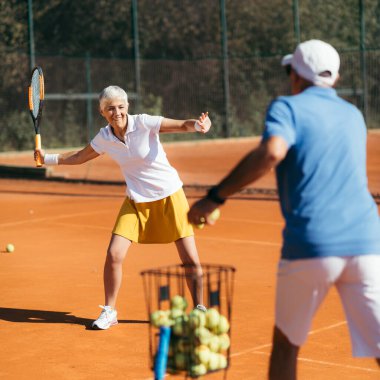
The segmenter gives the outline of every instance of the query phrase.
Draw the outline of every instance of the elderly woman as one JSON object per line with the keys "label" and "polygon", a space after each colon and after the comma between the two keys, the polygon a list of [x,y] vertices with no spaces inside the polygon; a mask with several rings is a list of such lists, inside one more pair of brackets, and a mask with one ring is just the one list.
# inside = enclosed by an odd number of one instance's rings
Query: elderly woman
{"label": "elderly woman", "polygon": [[[141,243],[168,243],[175,242],[180,259],[190,273],[195,273],[198,280],[202,273],[192,225],[188,223],[187,214],[189,207],[178,173],[169,163],[159,138],[159,133],[208,132],[212,124],[206,112],[202,113],[199,119],[177,120],[144,114],[128,115],[128,98],[126,92],[118,86],[109,86],[102,91],[99,97],[100,113],[108,123],[83,150],[59,154],[45,154],[42,150],[35,151],[35,157],[39,153],[45,165],[78,165],[93,159],[107,152],[119,165],[125,178],[127,195],[115,223],[107,252],[104,268],[104,280],[105,304],[99,317],[91,326],[96,329],[106,329],[118,323],[115,305],[122,278],[122,264],[132,242]],[[202,302],[200,280],[197,287],[192,283],[191,276],[187,276],[189,289],[195,305]],[[202,309],[202,305],[197,306]]]}

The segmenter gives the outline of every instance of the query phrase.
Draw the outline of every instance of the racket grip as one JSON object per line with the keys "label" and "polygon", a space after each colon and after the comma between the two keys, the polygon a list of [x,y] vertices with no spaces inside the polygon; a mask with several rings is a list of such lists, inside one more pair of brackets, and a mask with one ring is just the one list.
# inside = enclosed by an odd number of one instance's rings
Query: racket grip
{"label": "racket grip", "polygon": [[154,370],[155,380],[163,380],[166,372],[168,356],[171,331],[171,327],[162,326],[160,327],[159,342],[155,361]]}
{"label": "racket grip", "polygon": [[[40,134],[36,134],[35,137],[35,149],[41,149],[41,136]],[[37,153],[37,156],[35,160],[36,162],[36,167],[42,167],[42,162],[41,157],[39,153]]]}

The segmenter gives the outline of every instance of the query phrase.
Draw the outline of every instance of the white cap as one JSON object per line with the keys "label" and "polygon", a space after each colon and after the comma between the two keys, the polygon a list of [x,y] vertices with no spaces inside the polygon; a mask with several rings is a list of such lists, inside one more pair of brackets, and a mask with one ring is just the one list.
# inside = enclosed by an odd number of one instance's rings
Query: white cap
{"label": "white cap", "polygon": [[[284,56],[281,63],[284,66],[291,64],[292,67],[300,76],[316,85],[322,85],[333,86],[338,76],[340,64],[340,60],[338,52],[328,43],[318,40],[310,40],[299,44],[293,54]],[[325,76],[319,75],[328,71],[331,75]]]}
{"label": "white cap", "polygon": [[288,54],[284,56],[281,61],[281,65],[284,66],[291,65],[293,54]]}

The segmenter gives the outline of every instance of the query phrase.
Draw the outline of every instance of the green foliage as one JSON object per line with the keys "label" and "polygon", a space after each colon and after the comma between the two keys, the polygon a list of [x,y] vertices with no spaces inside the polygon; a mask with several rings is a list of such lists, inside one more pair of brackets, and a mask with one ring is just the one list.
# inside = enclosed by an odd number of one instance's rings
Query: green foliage
{"label": "green foliage", "polygon": [[34,136],[35,134],[32,120],[29,112],[21,112],[13,111],[9,113],[7,119],[3,120],[0,137],[0,151],[19,150],[24,150],[33,149],[34,145]]}
{"label": "green foliage", "polygon": [[[300,36],[295,35],[294,14],[295,0],[254,1],[250,0],[226,0],[230,98],[228,121],[231,136],[242,136],[261,133],[266,107],[274,97],[288,92],[287,83],[279,65],[281,56],[293,50],[298,39],[320,38],[333,44],[341,53],[342,63],[340,89],[345,91],[348,99],[363,109],[364,103],[362,94],[364,75],[359,52],[361,33],[359,1],[355,0],[298,0],[300,28]],[[215,126],[206,139],[224,136],[226,108],[224,93],[219,0],[198,1],[188,0],[137,0],[137,6],[142,97],[139,111],[174,118],[194,118],[208,110]],[[33,0],[34,27],[36,62],[44,68],[47,93],[99,93],[106,85],[117,84],[133,94],[136,90],[132,12],[132,0],[117,2],[106,0]],[[27,90],[30,69],[28,21],[28,2],[16,0],[0,1],[0,52],[1,94],[0,101],[2,133],[0,150],[24,149],[32,147],[31,120],[27,120]],[[98,114],[96,100],[92,101],[90,109],[84,100],[46,100],[42,128],[44,147],[85,144],[104,123]],[[379,97],[380,78],[378,60],[380,45],[380,1],[366,0],[364,6],[366,57],[366,73],[368,93],[368,126],[377,126],[380,120]],[[197,139],[206,137],[197,134],[167,136],[163,139]],[[92,131],[87,128],[88,113],[94,121]],[[133,113],[136,100],[131,96],[131,109]]]}

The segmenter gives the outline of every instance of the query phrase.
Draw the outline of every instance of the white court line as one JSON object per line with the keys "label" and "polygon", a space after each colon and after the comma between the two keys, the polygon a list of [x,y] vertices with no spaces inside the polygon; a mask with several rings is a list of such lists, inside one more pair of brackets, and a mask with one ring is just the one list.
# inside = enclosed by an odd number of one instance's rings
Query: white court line
{"label": "white court line", "polygon": [[[268,344],[266,344],[262,345],[236,353],[229,355],[232,357],[240,356],[249,353],[251,353],[257,350],[268,347],[270,347],[273,345],[270,343]],[[308,333],[308,335],[312,335],[320,332],[335,328],[336,327],[346,324],[346,321],[342,321],[335,324],[330,325],[325,327],[313,330]]]}
{"label": "white court line", "polygon": [[[319,364],[337,367],[349,369],[359,370],[367,372],[374,372],[378,373],[379,371],[380,370],[356,366],[341,364],[332,362],[324,361],[317,360],[299,357],[298,356],[298,361],[306,362],[315,364]],[[256,354],[268,356],[271,354],[267,352],[258,351],[254,351],[256,352],[252,352],[252,354]]]}
{"label": "white court line", "polygon": [[[357,366],[347,365],[331,362],[317,360],[299,357],[298,360],[300,361],[318,364],[333,366],[343,368],[359,370],[367,372],[378,372],[378,370],[361,367]],[[273,345],[271,344],[265,344],[263,345],[257,346],[251,349],[246,350],[236,353],[229,355],[232,357],[237,357],[246,354],[257,354],[269,356],[271,353],[259,351],[260,349],[270,347]],[[342,321],[337,323],[321,328],[310,331],[308,335],[312,335],[320,332],[335,328],[346,324],[346,321]]]}
{"label": "white court line", "polygon": [[65,218],[75,217],[82,216],[99,214],[109,212],[109,210],[96,210],[98,211],[86,212],[72,214],[58,215],[42,218],[32,219],[19,221],[15,222],[2,223],[1,222],[0,227],[10,227],[23,224],[43,222]]}
{"label": "white court line", "polygon": [[198,240],[207,240],[223,242],[238,243],[250,244],[265,245],[279,247],[283,244],[280,243],[271,242],[263,241],[252,240],[232,239],[225,239],[209,237],[200,236],[196,236],[197,241]]}
{"label": "white court line", "polygon": [[311,331],[310,331],[308,335],[312,335],[316,333],[337,327],[343,325],[347,324],[347,322],[346,321],[342,321],[340,322],[335,324],[322,328]]}

